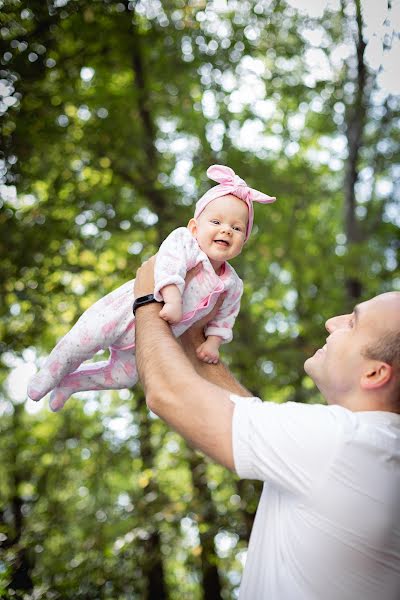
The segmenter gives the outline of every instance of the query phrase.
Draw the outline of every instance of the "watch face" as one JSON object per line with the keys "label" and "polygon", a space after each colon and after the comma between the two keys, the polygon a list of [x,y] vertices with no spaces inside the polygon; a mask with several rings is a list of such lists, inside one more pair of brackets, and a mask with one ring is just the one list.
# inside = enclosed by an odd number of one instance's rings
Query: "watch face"
{"label": "watch face", "polygon": [[148,304],[148,303],[157,302],[155,298],[154,299],[154,294],[150,294],[143,296],[136,299],[133,304],[132,311],[133,309],[133,314],[135,314],[136,309],[140,306]]}

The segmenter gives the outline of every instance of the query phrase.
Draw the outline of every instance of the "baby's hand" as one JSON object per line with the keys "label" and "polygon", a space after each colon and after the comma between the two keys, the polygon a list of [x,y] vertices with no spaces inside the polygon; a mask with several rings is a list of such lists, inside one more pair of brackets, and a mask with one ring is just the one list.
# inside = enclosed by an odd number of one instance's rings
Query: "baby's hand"
{"label": "baby's hand", "polygon": [[199,359],[206,363],[211,364],[217,364],[219,360],[219,351],[215,344],[210,343],[207,338],[196,350],[196,353]]}
{"label": "baby's hand", "polygon": [[170,303],[166,302],[163,307],[159,314],[162,319],[171,324],[175,324],[179,322],[182,318],[182,303]]}

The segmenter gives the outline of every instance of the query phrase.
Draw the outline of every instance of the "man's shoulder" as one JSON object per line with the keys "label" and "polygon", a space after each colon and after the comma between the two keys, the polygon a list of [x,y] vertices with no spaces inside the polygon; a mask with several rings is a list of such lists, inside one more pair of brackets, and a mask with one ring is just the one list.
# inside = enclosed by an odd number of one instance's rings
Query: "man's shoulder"
{"label": "man's shoulder", "polygon": [[287,411],[295,416],[297,415],[301,418],[309,418],[315,421],[321,421],[333,424],[343,429],[352,429],[356,424],[355,413],[339,405],[327,404],[322,402],[312,403],[301,403],[290,401],[283,404]]}
{"label": "man's shoulder", "polygon": [[306,437],[313,431],[330,431],[332,434],[349,428],[348,419],[352,417],[346,413],[351,413],[345,409],[338,407],[329,406],[321,403],[312,404],[289,401],[281,403],[266,400],[262,401],[255,398],[250,402],[246,402],[247,399],[239,399],[236,403],[240,405],[240,410],[245,412],[253,413],[253,418],[262,420],[264,419],[273,420],[277,423],[282,423],[288,430],[294,428],[299,431],[299,435],[301,431]]}

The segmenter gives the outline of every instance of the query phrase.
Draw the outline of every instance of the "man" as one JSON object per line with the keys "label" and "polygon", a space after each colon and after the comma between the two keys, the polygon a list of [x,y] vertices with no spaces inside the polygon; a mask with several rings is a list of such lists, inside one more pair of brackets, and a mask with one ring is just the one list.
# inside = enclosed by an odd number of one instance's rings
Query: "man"
{"label": "man", "polygon": [[[362,303],[351,314],[330,318],[326,324],[329,335],[325,346],[305,362],[305,369],[327,399],[328,406],[288,403],[280,405],[252,398],[222,364],[210,365],[198,361],[194,350],[203,339],[201,329],[187,331],[180,344],[173,338],[168,325],[158,317],[161,305],[153,303],[140,306],[136,313],[136,352],[139,370],[149,408],[183,436],[189,443],[242,477],[265,481],[252,533],[240,593],[240,600],[400,600],[400,292],[391,292]],[[135,287],[135,298],[141,297],[153,290],[153,259],[138,271]]]}

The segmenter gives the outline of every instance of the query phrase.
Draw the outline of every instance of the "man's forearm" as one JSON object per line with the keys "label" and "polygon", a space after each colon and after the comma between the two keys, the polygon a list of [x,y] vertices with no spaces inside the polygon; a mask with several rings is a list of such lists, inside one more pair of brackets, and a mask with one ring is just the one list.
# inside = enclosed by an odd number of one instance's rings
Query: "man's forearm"
{"label": "man's forearm", "polygon": [[[136,354],[139,376],[144,387],[149,408],[158,415],[177,431],[192,445],[201,450],[218,462],[233,470],[232,431],[232,421],[234,406],[229,397],[228,389],[236,393],[243,393],[243,389],[236,381],[233,390],[229,384],[225,390],[202,377],[193,366],[180,345],[173,336],[169,326],[159,317],[160,305],[151,304],[140,308],[136,314]],[[216,379],[226,384],[227,380],[226,370],[216,365],[221,377]]]}
{"label": "man's forearm", "polygon": [[198,374],[206,380],[219,386],[237,395],[247,397],[252,396],[251,392],[242,386],[224,364],[220,361],[216,364],[209,364],[199,360],[196,354],[196,349],[206,339],[203,333],[194,326],[188,330],[180,337],[180,341],[183,348],[192,365]]}

